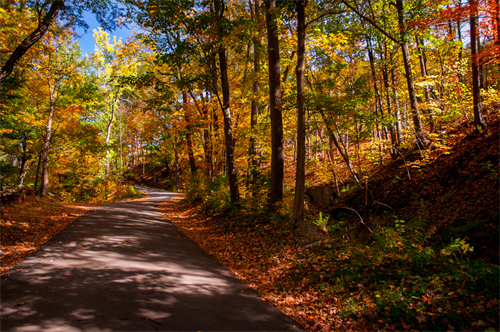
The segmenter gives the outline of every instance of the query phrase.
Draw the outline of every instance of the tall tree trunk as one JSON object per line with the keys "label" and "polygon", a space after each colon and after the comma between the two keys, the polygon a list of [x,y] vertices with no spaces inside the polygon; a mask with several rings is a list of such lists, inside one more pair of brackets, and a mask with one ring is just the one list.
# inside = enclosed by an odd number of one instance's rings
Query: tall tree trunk
{"label": "tall tree trunk", "polygon": [[308,2],[304,0],[300,0],[296,2],[297,10],[297,65],[296,69],[297,85],[297,159],[296,178],[294,204],[292,219],[295,226],[304,220],[304,206],[305,184],[305,86],[304,82],[305,60],[305,37],[306,33],[305,16],[305,8]]}
{"label": "tall tree trunk", "polygon": [[120,119],[119,137],[120,141],[120,177],[122,176],[123,172],[123,136],[122,125],[122,121],[123,113],[121,118],[120,116]]}
{"label": "tall tree trunk", "polygon": [[[388,63],[387,48],[387,43],[384,43],[384,48],[383,46],[384,51],[383,55],[384,59],[382,66],[382,72],[384,88],[387,107],[388,114],[392,118],[393,111],[391,95],[390,89],[388,69],[387,61]],[[393,160],[397,159],[395,149],[399,143],[398,144],[398,139],[396,135],[395,124],[396,123],[392,122],[389,129],[391,140],[391,147],[390,151],[391,157]]]}
{"label": "tall tree trunk", "polygon": [[[498,69],[497,69],[500,73],[500,2],[499,0],[495,0],[496,2],[495,8],[496,14],[495,12],[496,30],[496,38],[495,42],[497,49],[497,65]],[[500,75],[497,76],[496,88],[500,90]]]}
{"label": "tall tree trunk", "polygon": [[[260,86],[258,78],[260,71],[260,54],[261,40],[260,36],[255,36],[253,39],[254,57],[254,71],[253,94],[251,106],[251,119],[250,117],[251,134],[249,142],[250,167],[250,175],[252,179],[252,189],[255,193],[255,175],[258,166],[257,159],[257,152],[254,135],[255,135],[255,127],[257,126],[258,108],[258,95],[260,90]],[[257,25],[260,20],[260,0],[255,0],[253,7],[250,0],[250,6],[252,19]],[[260,35],[260,31],[257,32]]]}
{"label": "tall tree trunk", "polygon": [[[202,133],[202,137],[204,153],[205,157],[206,169],[206,175],[211,181],[213,178],[212,148],[211,133],[210,128],[212,127],[210,123],[208,127],[203,128]],[[193,101],[198,108],[200,115],[205,121],[210,120],[209,115],[208,109],[207,109],[205,100],[201,93],[201,106],[199,106],[193,93],[190,90],[190,95]]]}
{"label": "tall tree trunk", "polygon": [[52,87],[50,95],[50,106],[46,128],[46,133],[43,144],[42,149],[42,188],[41,195],[42,197],[47,196],[49,188],[49,165],[48,156],[51,142],[52,128],[53,117],[55,109],[55,87]]}
{"label": "tall tree trunk", "polygon": [[472,75],[473,97],[474,123],[476,126],[476,130],[483,129],[487,126],[485,124],[483,121],[481,112],[480,89],[480,79],[478,55],[477,34],[477,0],[469,0],[470,10],[470,14],[469,18],[470,26],[470,33],[471,55]]}
{"label": "tall tree trunk", "polygon": [[266,21],[268,42],[269,72],[269,85],[270,103],[271,125],[271,188],[269,204],[272,206],[277,202],[282,200],[284,196],[284,163],[283,140],[282,108],[281,99],[280,70],[279,42],[278,35],[278,29],[276,15],[277,8],[274,0],[265,1],[266,13]]}
{"label": "tall tree trunk", "polygon": [[191,174],[195,174],[196,172],[196,167],[193,149],[193,146],[191,134],[191,127],[190,123],[191,121],[187,110],[187,106],[188,100],[186,91],[182,91],[183,102],[184,112],[185,119],[187,123],[186,130],[186,140],[188,148],[188,154],[190,165]]}
{"label": "tall tree trunk", "polygon": [[18,182],[18,189],[21,189],[23,185],[24,179],[27,172],[26,167],[26,165],[27,161],[31,158],[31,154],[27,154],[27,134],[28,133],[25,132],[21,133],[22,136],[20,144],[21,144],[23,150],[21,160]]}
{"label": "tall tree trunk", "polygon": [[174,140],[174,155],[175,173],[175,180],[176,192],[179,192],[179,167],[178,154],[177,141],[177,137],[175,137]]}
{"label": "tall tree trunk", "polygon": [[409,50],[404,20],[403,0],[396,0],[396,6],[398,14],[398,23],[400,31],[401,46],[404,66],[406,79],[407,81],[408,95],[410,102],[410,106],[413,120],[416,142],[419,148],[425,149],[429,147],[432,142],[427,136],[424,130],[419,112],[414,84]]}
{"label": "tall tree trunk", "polygon": [[[429,117],[429,121],[430,133],[434,133],[436,131],[436,127],[432,111],[429,105],[431,98],[431,93],[429,85],[426,82],[424,85],[424,93],[425,99],[427,106],[423,109],[423,113]],[[427,62],[424,49],[424,42],[420,39],[417,34],[416,39],[419,55],[419,62],[422,76],[425,81],[427,78]]]}
{"label": "tall tree trunk", "polygon": [[38,182],[40,167],[41,162],[42,154],[39,154],[39,156],[37,164],[37,169],[35,179],[34,188],[35,192],[38,192]]}
{"label": "tall tree trunk", "polygon": [[214,170],[213,172],[214,176],[218,176],[220,173],[219,160],[219,156],[221,152],[222,149],[215,150],[215,143],[219,141],[219,125],[217,112],[215,108],[212,108],[211,111],[212,128],[211,133],[211,142],[213,154],[213,158]]}
{"label": "tall tree trunk", "polygon": [[402,128],[401,114],[401,110],[397,88],[397,83],[395,69],[392,56],[390,58],[391,67],[392,65],[391,72],[391,78],[394,101],[396,112],[396,133],[397,137],[398,145],[403,143],[404,139]]}
{"label": "tall tree trunk", "polygon": [[[371,38],[367,37],[368,52],[373,82],[376,99],[377,103],[376,104],[375,111],[378,118],[380,112],[381,119],[385,118],[384,117],[383,110],[382,98],[377,82],[377,78],[375,66],[375,62],[373,48],[371,42]],[[380,128],[379,130],[379,125],[378,120],[376,124],[376,129],[378,133],[379,143],[379,155],[381,166],[383,163],[383,151],[382,134]],[[388,138],[387,128],[384,126],[382,126],[382,130],[384,131],[386,139]],[[359,145],[359,135],[358,137],[358,147]]]}
{"label": "tall tree trunk", "polygon": [[[222,91],[223,94],[222,109],[224,121],[225,145],[226,149],[226,163],[230,189],[230,194],[231,202],[234,203],[239,201],[239,193],[237,173],[234,155],[234,143],[233,139],[231,115],[230,104],[230,98],[227,63],[225,47],[221,44],[218,52],[219,56]],[[214,3],[215,13],[216,11],[219,34],[222,36],[223,32],[223,27],[219,24],[223,16],[223,11],[220,0],[215,0]]]}
{"label": "tall tree trunk", "polygon": [[112,123],[114,119],[115,108],[116,98],[118,96],[114,96],[116,97],[112,100],[111,106],[110,104],[111,112],[110,117],[107,125],[106,138],[105,136],[106,154],[106,162],[105,179],[109,179],[110,167],[110,162],[109,145],[109,141],[111,133]]}
{"label": "tall tree trunk", "polygon": [[20,170],[19,172],[18,185],[18,189],[22,189],[23,184],[25,175],[26,174],[25,169],[25,167],[27,159],[23,157],[21,160]]}

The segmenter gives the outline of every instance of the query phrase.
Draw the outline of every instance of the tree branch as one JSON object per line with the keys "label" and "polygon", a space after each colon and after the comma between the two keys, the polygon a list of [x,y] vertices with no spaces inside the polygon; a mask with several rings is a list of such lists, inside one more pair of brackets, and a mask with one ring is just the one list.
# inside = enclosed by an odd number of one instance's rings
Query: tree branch
{"label": "tree branch", "polygon": [[10,75],[15,67],[17,63],[21,58],[36,42],[42,38],[50,26],[57,17],[59,12],[64,5],[64,1],[60,0],[53,2],[50,9],[45,17],[42,22],[38,25],[37,29],[24,39],[22,43],[16,48],[0,71],[0,83]]}
{"label": "tree branch", "polygon": [[377,23],[368,17],[364,15],[357,9],[353,6],[346,0],[342,0],[342,4],[343,3],[349,8],[353,11],[361,18],[369,23],[376,29],[391,40],[399,45],[401,42],[379,26]]}

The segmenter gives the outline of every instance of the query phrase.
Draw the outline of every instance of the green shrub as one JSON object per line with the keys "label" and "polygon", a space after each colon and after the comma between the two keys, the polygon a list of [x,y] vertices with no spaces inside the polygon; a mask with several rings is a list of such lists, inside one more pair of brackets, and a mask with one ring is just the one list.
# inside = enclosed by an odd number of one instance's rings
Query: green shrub
{"label": "green shrub", "polygon": [[191,202],[201,202],[203,207],[207,213],[215,214],[227,212],[231,209],[230,198],[227,179],[223,174],[211,181],[202,175],[197,174],[192,176],[186,186],[186,199]]}

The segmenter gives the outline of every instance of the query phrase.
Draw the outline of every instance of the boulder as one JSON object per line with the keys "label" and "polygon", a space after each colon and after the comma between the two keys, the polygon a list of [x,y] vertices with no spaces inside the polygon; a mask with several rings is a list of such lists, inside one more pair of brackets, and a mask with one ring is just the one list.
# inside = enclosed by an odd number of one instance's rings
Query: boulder
{"label": "boulder", "polygon": [[336,197],[335,188],[330,186],[312,186],[305,191],[305,194],[311,198],[314,202],[325,208],[329,207],[331,197]]}

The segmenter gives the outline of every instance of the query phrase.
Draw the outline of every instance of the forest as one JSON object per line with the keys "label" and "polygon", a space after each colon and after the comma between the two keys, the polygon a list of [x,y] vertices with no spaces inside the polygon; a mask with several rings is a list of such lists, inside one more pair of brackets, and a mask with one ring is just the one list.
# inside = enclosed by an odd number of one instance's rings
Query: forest
{"label": "forest", "polygon": [[[107,0],[13,0],[0,3],[0,155],[2,202],[2,274],[33,252],[77,216],[98,205],[143,195],[132,185],[141,184],[183,194],[184,200],[166,202],[159,210],[204,249],[306,330],[471,330],[492,331],[499,330],[499,198],[500,6],[497,0],[289,0]],[[94,14],[100,26],[92,31],[96,46],[92,53],[82,54],[77,29],[89,30],[83,13]],[[131,29],[125,41],[112,34],[117,27]]]}

